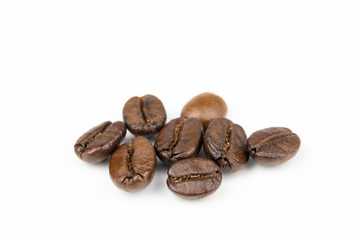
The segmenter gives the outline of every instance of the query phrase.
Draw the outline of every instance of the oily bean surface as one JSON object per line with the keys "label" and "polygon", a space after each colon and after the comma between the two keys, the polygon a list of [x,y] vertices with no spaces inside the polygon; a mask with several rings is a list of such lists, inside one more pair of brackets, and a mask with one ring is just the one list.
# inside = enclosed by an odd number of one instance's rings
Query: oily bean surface
{"label": "oily bean surface", "polygon": [[155,173],[156,167],[156,155],[154,149],[149,140],[142,136],[138,136],[133,139],[118,147],[113,153],[110,158],[109,167],[109,171],[111,179],[116,186],[124,191],[133,192],[139,191],[143,189],[149,185],[152,180]]}
{"label": "oily bean surface", "polygon": [[193,157],[197,155],[201,147],[202,142],[203,128],[201,123],[198,119],[194,118],[178,118],[174,119],[165,125],[156,138],[154,146],[158,156],[163,162],[168,164],[172,164],[179,160]]}
{"label": "oily bean surface", "polygon": [[227,112],[227,106],[225,102],[221,97],[217,95],[212,93],[207,92],[201,94],[194,97],[188,102],[186,104],[183,108],[181,113],[181,117],[193,117],[199,119],[202,123],[205,130],[212,119],[225,117]]}
{"label": "oily bean surface", "polygon": [[262,165],[267,166],[273,166],[278,165],[292,158],[296,154],[299,149],[301,141],[299,137],[294,133],[290,129],[282,127],[272,127],[257,131],[250,136],[247,142],[247,147],[251,157],[257,162]]}
{"label": "oily bean surface", "polygon": [[246,146],[247,137],[245,132],[241,126],[225,118],[218,118],[211,121],[204,135],[204,151],[207,157],[215,161],[220,167],[221,171],[233,172],[237,171],[244,167],[248,160],[249,156]]}
{"label": "oily bean surface", "polygon": [[218,165],[213,161],[208,159],[200,158],[193,158],[181,160],[172,165],[168,170],[167,185],[170,191],[183,198],[188,199],[196,199],[204,197],[209,195],[216,191],[219,187],[221,183],[222,179],[222,174]]}
{"label": "oily bean surface", "polygon": [[123,109],[123,115],[124,121],[129,131],[135,135],[140,135],[144,136],[151,135],[160,131],[165,124],[166,120],[166,114],[165,109],[161,101],[156,97],[152,95],[146,95],[142,97],[133,97],[126,102]]}
{"label": "oily bean surface", "polygon": [[80,137],[76,142],[74,146],[74,150],[77,156],[81,159],[86,162],[93,163],[97,163],[102,161],[107,158],[118,145],[124,138],[126,134],[126,127],[124,123],[120,121],[114,122],[106,121],[101,124],[96,126],[89,130]]}

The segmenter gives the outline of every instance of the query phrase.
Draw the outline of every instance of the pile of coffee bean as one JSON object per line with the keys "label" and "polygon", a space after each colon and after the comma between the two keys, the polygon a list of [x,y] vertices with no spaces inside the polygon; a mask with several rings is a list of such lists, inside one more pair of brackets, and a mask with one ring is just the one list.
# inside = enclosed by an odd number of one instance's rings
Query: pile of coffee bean
{"label": "pile of coffee bean", "polygon": [[[189,101],[184,107],[181,113],[181,117],[172,120],[166,124],[166,111],[161,101],[153,95],[146,95],[142,97],[133,97],[126,102],[123,109],[124,122],[119,121],[115,122],[106,121],[84,133],[75,143],[74,148],[76,155],[85,162],[98,163],[110,156],[109,165],[110,178],[117,187],[125,191],[131,192],[140,191],[149,185],[154,176],[157,164],[157,157],[165,164],[169,166],[168,172],[167,185],[170,191],[179,196],[188,199],[198,199],[209,195],[216,191],[222,182],[222,172],[235,172],[243,168],[248,161],[249,155],[258,163],[264,166],[274,166],[280,164],[293,157],[297,152],[300,146],[300,138],[288,128],[280,127],[271,127],[254,132],[248,139],[243,128],[225,117],[227,112],[227,105],[221,97],[211,93],[202,93]],[[118,146],[125,137],[127,129],[136,137],[123,144]],[[197,158],[202,145],[207,158]],[[158,133],[154,145],[145,137],[153,136]]]}

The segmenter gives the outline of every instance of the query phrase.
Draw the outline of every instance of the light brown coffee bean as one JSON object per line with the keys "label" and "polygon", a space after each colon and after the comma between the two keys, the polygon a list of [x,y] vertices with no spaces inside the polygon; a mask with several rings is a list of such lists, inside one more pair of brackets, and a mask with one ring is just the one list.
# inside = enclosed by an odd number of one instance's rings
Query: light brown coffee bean
{"label": "light brown coffee bean", "polygon": [[227,106],[224,100],[219,96],[212,93],[207,92],[201,94],[194,97],[188,102],[186,104],[183,108],[181,113],[181,117],[193,117],[199,119],[202,123],[205,130],[212,119],[218,118],[225,117],[227,112]]}

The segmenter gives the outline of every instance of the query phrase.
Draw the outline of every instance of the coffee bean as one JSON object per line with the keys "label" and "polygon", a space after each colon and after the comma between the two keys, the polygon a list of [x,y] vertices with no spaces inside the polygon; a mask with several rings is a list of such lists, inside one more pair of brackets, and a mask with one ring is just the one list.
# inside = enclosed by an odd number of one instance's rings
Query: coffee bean
{"label": "coffee bean", "polygon": [[117,146],[124,138],[126,134],[126,127],[124,123],[119,121],[112,123],[109,121],[107,121],[97,126],[96,126],[85,133],[77,140],[74,146],[74,150],[77,156],[81,159],[86,162],[93,163],[97,163],[102,161],[108,157]]}
{"label": "coffee bean", "polygon": [[172,165],[168,170],[167,185],[170,191],[183,198],[190,199],[196,199],[204,197],[209,195],[216,191],[220,185],[222,180],[222,174],[217,164],[213,161],[208,159],[200,158],[193,158],[181,160]]}
{"label": "coffee bean", "polygon": [[205,130],[212,119],[218,118],[225,117],[227,112],[227,106],[224,100],[219,96],[212,93],[205,92],[201,94],[194,97],[188,102],[186,104],[183,108],[181,113],[181,117],[193,117],[199,119],[202,123]]}
{"label": "coffee bean", "polygon": [[247,151],[246,144],[247,139],[246,134],[242,127],[225,118],[218,118],[211,121],[204,135],[204,151],[207,157],[215,161],[219,165],[221,170],[230,172],[234,172],[240,170],[247,163],[249,155]]}
{"label": "coffee bean", "polygon": [[294,156],[297,152],[300,146],[300,138],[294,133],[290,129],[281,127],[273,127],[260,130],[252,134],[249,138],[247,142],[248,151],[250,152],[250,156],[257,162],[262,165],[267,166],[274,166],[282,163],[288,160]]}
{"label": "coffee bean", "polygon": [[154,146],[159,159],[168,164],[172,164],[177,161],[181,159],[190,158],[196,156],[201,148],[202,140],[203,128],[201,123],[198,119],[192,118],[178,118],[171,121],[165,125],[156,138]]}
{"label": "coffee bean", "polygon": [[166,120],[166,113],[163,105],[161,101],[156,97],[152,95],[146,95],[142,97],[135,96],[128,100],[124,106],[123,111],[123,117],[127,127],[132,134],[136,135],[140,135],[144,136],[151,135],[160,131],[165,124]]}
{"label": "coffee bean", "polygon": [[132,192],[139,191],[143,189],[149,185],[153,178],[156,168],[156,155],[154,149],[149,140],[141,136],[139,136],[118,147],[110,157],[109,167],[109,171],[111,179],[116,186],[121,189],[125,191]]}

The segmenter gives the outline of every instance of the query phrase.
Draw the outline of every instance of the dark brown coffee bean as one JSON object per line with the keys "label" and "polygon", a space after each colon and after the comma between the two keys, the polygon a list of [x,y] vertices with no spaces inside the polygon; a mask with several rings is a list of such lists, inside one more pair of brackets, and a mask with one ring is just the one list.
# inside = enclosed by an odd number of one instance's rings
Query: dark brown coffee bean
{"label": "dark brown coffee bean", "polygon": [[189,159],[181,160],[171,166],[168,170],[167,187],[174,193],[179,196],[183,198],[190,199],[196,199],[204,197],[209,195],[216,191],[220,185],[222,180],[222,174],[217,164],[213,161],[208,159],[200,158],[193,158]]}
{"label": "dark brown coffee bean", "polygon": [[139,136],[118,147],[110,157],[109,167],[109,171],[111,179],[116,186],[121,189],[125,191],[132,192],[139,191],[143,189],[149,185],[153,178],[156,168],[156,155],[154,149],[149,140],[143,137]]}
{"label": "dark brown coffee bean", "polygon": [[112,123],[109,121],[107,121],[97,126],[96,126],[85,133],[77,140],[74,146],[74,150],[77,156],[81,159],[86,162],[93,163],[97,163],[102,161],[107,158],[118,145],[124,138],[126,134],[126,127],[124,123],[119,121]]}
{"label": "dark brown coffee bean", "polygon": [[246,144],[247,139],[246,134],[242,127],[236,124],[225,118],[219,118],[211,121],[204,135],[204,151],[207,157],[215,161],[219,165],[221,170],[230,172],[234,172],[240,170],[247,163],[249,155],[247,151]]}
{"label": "dark brown coffee bean", "polygon": [[196,156],[201,148],[203,128],[201,123],[198,119],[192,118],[178,118],[174,119],[165,125],[156,138],[154,146],[159,159],[168,164],[172,164],[177,161],[181,159],[190,158]]}
{"label": "dark brown coffee bean", "polygon": [[199,119],[202,123],[205,130],[212,119],[225,117],[227,112],[227,106],[224,100],[219,96],[212,93],[205,92],[201,94],[194,97],[188,102],[186,104],[183,108],[181,113],[181,117],[193,117]]}
{"label": "dark brown coffee bean", "polygon": [[160,131],[165,124],[166,120],[166,113],[163,105],[161,101],[156,97],[152,95],[146,95],[142,97],[133,97],[126,102],[123,109],[123,117],[127,127],[132,134],[136,135],[140,135],[144,136],[151,135]]}
{"label": "dark brown coffee bean", "polygon": [[247,147],[251,157],[257,162],[262,165],[267,166],[274,166],[282,163],[290,159],[296,154],[299,149],[300,145],[300,138],[294,133],[290,129],[281,127],[273,127],[260,130],[252,134],[249,138],[247,142]]}

